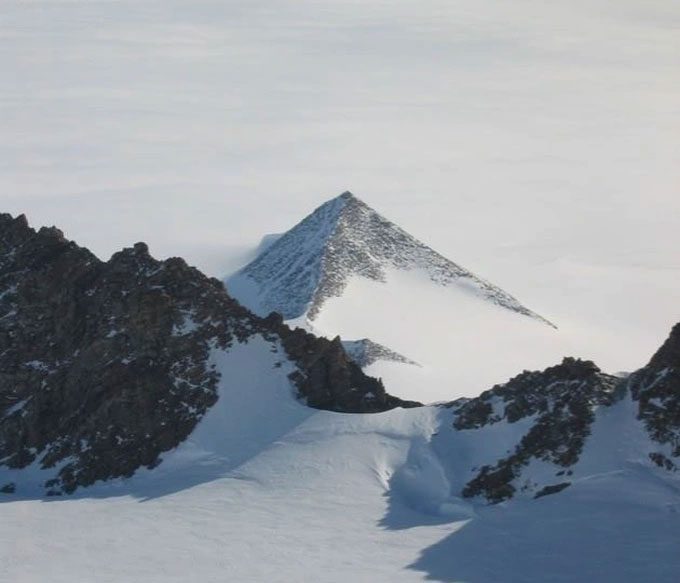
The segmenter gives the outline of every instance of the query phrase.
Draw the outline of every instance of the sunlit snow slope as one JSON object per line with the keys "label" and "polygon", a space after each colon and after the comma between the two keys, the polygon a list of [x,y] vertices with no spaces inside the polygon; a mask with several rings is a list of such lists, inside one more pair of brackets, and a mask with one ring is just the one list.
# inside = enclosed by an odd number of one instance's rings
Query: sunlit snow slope
{"label": "sunlit snow slope", "polygon": [[532,318],[525,317],[479,299],[475,293],[459,287],[442,287],[433,285],[421,270],[403,271],[393,269],[386,272],[385,283],[358,277],[351,278],[342,297],[330,299],[312,325],[321,334],[339,334],[344,338],[368,337],[419,363],[420,367],[380,360],[365,369],[367,373],[383,378],[389,390],[398,396],[427,402],[447,400],[462,396],[474,396],[526,368],[541,368],[560,360],[564,354],[578,354],[578,343],[572,343],[569,336]]}
{"label": "sunlit snow slope", "polygon": [[417,367],[387,360],[378,360],[367,369],[370,374],[384,378],[388,389],[400,397],[429,402],[476,394],[522,369],[547,366],[566,354],[579,353],[575,346],[548,321],[524,306],[510,294],[443,257],[383,217],[349,192],[324,204],[265,249],[257,258],[226,281],[228,292],[260,316],[276,310],[293,325],[298,325],[328,336],[340,335],[347,340],[369,338],[422,365]]}
{"label": "sunlit snow slope", "polygon": [[[339,414],[308,409],[296,401],[269,342],[256,337],[226,353],[217,350],[211,358],[222,374],[218,400],[185,443],[169,454],[158,468],[138,472],[135,477],[78,491],[73,497],[45,502],[27,495],[0,505],[0,580],[24,583],[85,581],[139,583],[251,581],[380,582],[420,581],[523,582],[674,582],[680,565],[676,546],[680,531],[677,479],[643,459],[650,441],[635,419],[628,398],[598,413],[591,438],[570,479],[573,485],[558,495],[537,499],[521,493],[505,505],[487,506],[484,501],[460,499],[457,493],[479,464],[492,463],[518,440],[531,422],[499,423],[477,430],[457,431],[452,428],[453,414],[450,408],[397,409],[377,415]],[[523,480],[543,482],[555,479],[550,464],[535,464],[525,470]]]}

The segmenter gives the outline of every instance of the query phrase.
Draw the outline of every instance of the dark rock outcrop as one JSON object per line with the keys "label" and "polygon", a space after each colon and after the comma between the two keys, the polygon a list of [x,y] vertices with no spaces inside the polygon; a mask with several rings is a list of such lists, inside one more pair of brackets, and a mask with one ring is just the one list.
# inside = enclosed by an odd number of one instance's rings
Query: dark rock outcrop
{"label": "dark rock outcrop", "polygon": [[[592,362],[565,357],[561,364],[539,372],[524,372],[503,385],[497,386],[474,399],[461,399],[446,406],[453,410],[453,427],[461,431],[475,431],[502,422],[514,424],[524,420],[527,424],[513,449],[494,463],[475,469],[476,474],[463,488],[462,495],[466,497],[482,497],[493,503],[512,498],[520,487],[534,489],[538,485],[529,483],[525,471],[533,459],[555,465],[556,476],[571,476],[577,464],[596,417],[597,408],[613,406],[625,397],[637,404],[637,421],[631,416],[630,423],[642,423],[650,438],[648,449],[640,452],[654,466],[670,472],[678,472],[680,452],[680,324],[676,324],[668,338],[646,366],[625,378],[605,374]],[[563,491],[571,482],[546,485],[536,493],[535,498]]]}
{"label": "dark rock outcrop", "polygon": [[[680,457],[680,323],[674,326],[669,337],[646,366],[629,377],[630,388],[633,398],[638,402],[638,416],[644,424],[652,439],[669,448],[669,456]],[[664,462],[656,462],[670,469],[676,465],[659,451],[653,455],[658,460],[666,458]]]}
{"label": "dark rock outcrop", "polygon": [[544,460],[566,469],[577,463],[595,417],[593,411],[599,405],[611,405],[620,393],[615,390],[620,382],[618,378],[601,372],[592,362],[565,357],[561,364],[539,372],[524,372],[503,385],[497,386],[481,395],[464,403],[454,411],[454,428],[461,430],[469,430],[504,421],[512,424],[529,417],[535,417],[529,429],[511,453],[493,465],[484,465],[462,491],[464,497],[485,496],[490,502],[499,502],[512,497],[516,490],[514,483],[531,459]]}
{"label": "dark rock outcrop", "polygon": [[387,395],[380,381],[367,377],[347,357],[339,340],[320,339],[301,331],[291,331],[277,318],[259,319],[229,297],[220,281],[206,277],[177,257],[160,262],[151,257],[145,244],[139,243],[104,262],[69,240],[56,228],[31,229],[24,216],[0,215],[0,464],[19,469],[35,463],[55,471],[45,488],[55,495],[105,479],[133,474],[139,467],[159,464],[159,455],[183,442],[216,399],[219,374],[209,360],[212,349],[228,350],[235,342],[243,342],[257,334],[282,345],[297,368],[292,379],[309,406],[347,412],[374,412],[411,404]]}
{"label": "dark rock outcrop", "polygon": [[543,488],[535,494],[534,498],[537,499],[546,496],[556,494],[564,490],[572,484],[569,482],[562,482],[557,484],[547,486]]}
{"label": "dark rock outcrop", "polygon": [[349,357],[362,368],[367,367],[379,361],[389,361],[416,366],[420,366],[418,363],[378,343],[374,342],[366,338],[358,340],[342,342],[344,348]]}
{"label": "dark rock outcrop", "polygon": [[305,401],[310,407],[341,412],[369,413],[383,411],[398,407],[421,407],[420,403],[402,400],[387,394],[381,381],[363,374],[359,365],[348,357],[339,336],[332,340],[317,337],[301,328],[291,329],[284,324],[281,315],[274,313],[264,320],[278,334],[286,352],[299,366],[299,370],[293,373],[291,377]]}

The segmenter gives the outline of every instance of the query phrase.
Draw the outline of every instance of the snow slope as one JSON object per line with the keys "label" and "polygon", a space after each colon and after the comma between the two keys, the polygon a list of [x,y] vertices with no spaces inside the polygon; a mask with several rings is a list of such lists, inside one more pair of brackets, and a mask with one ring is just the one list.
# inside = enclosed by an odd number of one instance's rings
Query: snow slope
{"label": "snow slope", "polygon": [[577,340],[534,319],[522,316],[495,305],[480,301],[478,297],[464,288],[433,286],[426,274],[418,270],[411,271],[387,270],[384,283],[357,277],[350,280],[342,297],[329,300],[312,326],[320,334],[339,334],[344,338],[368,337],[419,363],[420,368],[380,360],[364,370],[369,374],[383,378],[390,392],[398,396],[427,402],[451,400],[463,396],[475,396],[497,383],[504,382],[522,369],[542,368],[560,360],[564,354],[578,354],[580,347]]}
{"label": "snow slope", "polygon": [[[252,581],[384,582],[405,581],[536,582],[675,582],[680,566],[678,555],[680,496],[677,480],[641,461],[648,443],[626,400],[598,414],[591,441],[574,473],[574,484],[562,494],[534,500],[523,496],[495,507],[455,496],[473,466],[495,458],[520,437],[528,423],[498,423],[477,431],[454,431],[451,408],[427,407],[369,415],[339,414],[308,409],[294,399],[271,343],[254,339],[225,353],[215,352],[212,359],[224,372],[217,405],[210,410],[187,442],[171,452],[157,469],[140,471],[131,479],[98,485],[65,499],[5,498],[0,505],[0,580],[23,583],[64,582],[138,583]],[[255,377],[235,374],[238,363],[259,363]],[[530,467],[525,477],[540,481],[548,472],[546,467]]]}
{"label": "snow slope", "polygon": [[377,213],[350,193],[345,193],[322,205],[263,251],[257,258],[226,280],[227,290],[243,304],[262,316],[277,310],[294,326],[300,326],[329,337],[340,335],[345,341],[366,337],[423,366],[415,367],[384,359],[378,360],[365,369],[369,374],[383,378],[390,392],[402,398],[431,402],[476,395],[496,383],[503,382],[523,368],[542,368],[560,360],[566,354],[580,354],[584,343],[560,331],[503,290],[443,257]]}

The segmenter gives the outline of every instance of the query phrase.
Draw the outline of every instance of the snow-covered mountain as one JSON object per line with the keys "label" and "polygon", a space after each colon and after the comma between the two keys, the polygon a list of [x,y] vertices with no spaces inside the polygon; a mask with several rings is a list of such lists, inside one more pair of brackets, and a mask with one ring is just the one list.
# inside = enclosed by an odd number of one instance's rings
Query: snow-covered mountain
{"label": "snow-covered mountain", "polygon": [[232,295],[254,312],[264,316],[273,311],[280,312],[287,321],[305,317],[311,321],[315,321],[328,299],[342,296],[352,278],[358,276],[385,283],[389,269],[405,271],[422,270],[433,283],[442,286],[457,286],[478,296],[482,299],[517,313],[551,324],[543,318],[530,310],[509,294],[439,254],[376,212],[350,192],[346,192],[322,205],[289,231],[273,240],[265,239],[260,256],[227,280],[227,285]]}
{"label": "snow-covered mountain", "polygon": [[[225,576],[244,581],[338,581],[516,581],[673,582],[677,581],[680,496],[680,323],[645,367],[627,377],[608,375],[590,361],[568,358],[542,371],[524,372],[478,396],[427,407],[398,400],[348,358],[339,337],[331,341],[286,326],[278,314],[260,319],[229,297],[220,282],[208,278],[179,259],[156,261],[140,243],[103,262],[53,228],[33,231],[23,217],[0,216],[0,521],[0,579],[11,581],[223,581]],[[356,360],[403,357],[365,339],[347,346]]]}
{"label": "snow-covered mountain", "polygon": [[[625,380],[603,374],[592,363],[570,360],[541,372],[525,373],[475,399],[439,406],[394,409],[380,414],[345,414],[311,409],[295,398],[286,374],[296,369],[260,335],[215,353],[211,361],[219,375],[215,401],[184,441],[163,455],[159,466],[139,469],[130,477],[102,481],[44,505],[39,482],[49,475],[33,466],[23,469],[0,466],[1,497],[0,571],[8,580],[65,582],[93,580],[162,583],[192,579],[218,583],[226,573],[238,581],[284,581],[313,579],[322,583],[399,581],[552,582],[636,583],[642,580],[669,583],[677,581],[680,496],[677,461],[680,326],[646,368]],[[113,443],[107,456],[129,456],[124,444]]]}
{"label": "snow-covered mountain", "polygon": [[[448,400],[456,396],[472,396],[506,379],[520,369],[545,367],[569,354],[581,354],[579,340],[558,330],[550,321],[526,307],[508,293],[441,255],[381,215],[348,191],[322,205],[290,230],[274,239],[269,237],[256,258],[225,281],[229,293],[241,303],[262,317],[275,310],[289,323],[329,337],[339,335],[345,340],[366,338],[405,358],[400,359],[375,357],[367,365],[367,373],[383,378],[397,396],[427,402]],[[420,367],[407,366],[406,361],[418,362]]]}
{"label": "snow-covered mountain", "polygon": [[[259,319],[227,295],[221,282],[207,277],[178,258],[156,261],[142,242],[120,252],[105,263],[67,239],[57,228],[31,229],[23,216],[0,215],[0,464],[17,471],[18,480],[0,484],[0,488],[19,492],[36,487],[55,496],[101,480],[131,475],[141,466],[153,467],[161,461],[163,453],[182,443],[217,400],[217,387],[221,377],[256,378],[262,364],[250,356],[251,344],[264,344],[277,358],[271,376],[311,406],[340,411],[380,411],[406,404],[386,394],[380,382],[363,374],[347,357],[340,340],[318,339],[302,330],[292,331],[277,318]],[[242,362],[224,369],[216,365],[241,344]],[[36,484],[30,477],[35,471],[41,477]]]}

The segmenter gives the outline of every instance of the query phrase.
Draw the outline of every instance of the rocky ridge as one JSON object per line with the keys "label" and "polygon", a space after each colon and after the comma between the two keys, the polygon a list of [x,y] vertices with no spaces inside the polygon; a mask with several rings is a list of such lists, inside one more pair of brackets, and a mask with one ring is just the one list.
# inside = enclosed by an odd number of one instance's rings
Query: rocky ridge
{"label": "rocky ridge", "polygon": [[[260,336],[294,366],[290,385],[308,406],[340,412],[369,413],[420,405],[389,396],[380,381],[365,375],[360,368],[376,349],[382,359],[386,348],[361,340],[362,352],[348,355],[340,338],[318,338],[306,330],[289,328],[277,312],[260,319],[229,296],[220,282],[205,276],[178,258],[156,261],[142,242],[104,262],[66,238],[56,228],[30,229],[25,218],[0,215],[0,464],[10,468],[40,467],[49,474],[44,491],[52,496],[69,493],[100,480],[132,475],[140,466],[153,467],[162,461],[162,454],[185,440],[218,398],[219,371],[211,364],[211,354]],[[461,399],[442,408],[449,428],[434,435],[435,451],[445,442],[462,449],[475,442],[483,450],[493,441],[496,452],[482,463],[453,469],[458,476],[468,476],[451,494],[498,503],[522,494],[538,498],[561,492],[579,478],[580,465],[603,412],[619,408],[624,424],[637,426],[648,437],[638,446],[647,469],[670,475],[677,473],[680,450],[680,323],[645,367],[625,378],[605,374],[591,361],[569,358],[542,371],[526,371],[472,399]],[[18,484],[0,482],[0,494],[14,494]],[[449,462],[445,455],[439,460],[443,469]]]}
{"label": "rocky ridge", "polygon": [[[514,497],[519,490],[532,490],[537,498],[562,491],[570,485],[597,418],[598,410],[610,408],[629,398],[637,405],[636,418],[627,419],[625,423],[642,424],[649,438],[643,453],[651,464],[672,472],[677,471],[680,454],[680,323],[673,328],[670,336],[645,367],[625,378],[605,374],[592,362],[566,357],[562,363],[542,371],[524,372],[502,385],[497,386],[473,399],[462,399],[448,405],[453,411],[452,429],[478,435],[483,440],[484,430],[497,424],[518,425],[524,421],[526,429],[520,432],[513,446],[493,463],[472,469],[472,477],[464,486],[461,493],[466,498],[480,497],[494,504]],[[554,467],[552,483],[539,485],[532,483],[530,466],[536,463]]]}
{"label": "rocky ridge", "polygon": [[343,347],[350,358],[362,368],[368,367],[376,362],[381,360],[394,362],[416,366],[420,366],[418,363],[380,344],[365,338],[360,340],[348,341],[343,341]]}
{"label": "rocky ridge", "polygon": [[538,459],[566,469],[577,463],[595,418],[594,411],[597,407],[611,405],[616,398],[619,379],[604,373],[591,362],[566,357],[562,363],[541,372],[524,372],[503,385],[497,386],[456,409],[454,427],[458,430],[477,429],[503,421],[512,424],[529,417],[533,418],[530,428],[509,455],[490,465],[483,466],[462,491],[464,498],[482,495],[492,502],[498,502],[512,497],[517,489],[513,483],[520,477],[523,468],[533,459]]}
{"label": "rocky ridge", "polygon": [[[53,472],[45,487],[48,494],[59,495],[110,477],[130,476],[140,466],[152,467],[161,461],[160,455],[183,441],[217,399],[218,371],[209,363],[212,350],[226,350],[259,334],[282,349],[296,367],[291,379],[300,397],[313,407],[350,412],[377,412],[400,406],[416,406],[387,395],[381,382],[366,376],[346,355],[339,340],[319,339],[302,330],[290,330],[276,314],[266,320],[253,315],[227,294],[221,282],[207,277],[178,258],[159,261],[150,256],[147,246],[141,242],[104,262],[66,238],[57,228],[31,229],[24,216],[0,215],[0,464],[12,468],[39,467]],[[0,484],[8,492],[14,485]]]}
{"label": "rocky ridge", "polygon": [[442,256],[382,216],[348,191],[321,206],[269,246],[253,261],[227,280],[227,287],[234,290],[235,297],[261,315],[278,310],[286,321],[305,316],[311,321],[316,318],[325,302],[331,298],[341,296],[351,276],[360,276],[378,281],[384,281],[387,268],[403,270],[422,269],[434,283],[442,286],[461,285],[472,290],[485,300],[522,315],[534,318],[552,326],[547,320],[525,307],[509,294]]}
{"label": "rocky ridge", "polygon": [[657,451],[650,453],[650,458],[658,465],[667,469],[677,470],[680,453],[680,322],[674,326],[669,337],[644,368],[631,375],[628,385],[632,395],[638,406],[638,418],[644,423],[645,427],[655,441],[665,446],[665,451]]}

